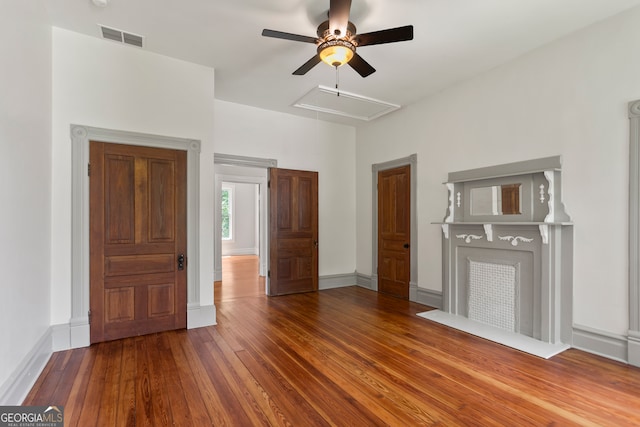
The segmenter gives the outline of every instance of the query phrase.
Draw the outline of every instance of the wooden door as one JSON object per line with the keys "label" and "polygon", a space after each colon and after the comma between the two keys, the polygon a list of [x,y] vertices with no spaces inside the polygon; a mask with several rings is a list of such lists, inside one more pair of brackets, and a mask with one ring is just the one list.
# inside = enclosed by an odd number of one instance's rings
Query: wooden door
{"label": "wooden door", "polygon": [[186,192],[186,152],[175,150],[113,144],[91,141],[90,146],[90,332],[92,343],[186,327]]}
{"label": "wooden door", "polygon": [[314,291],[318,290],[318,172],[312,172],[271,168],[269,190],[270,216],[270,261],[269,276],[270,280],[269,295],[277,295]]}
{"label": "wooden door", "polygon": [[378,172],[378,291],[405,299],[409,298],[410,265],[410,165]]}

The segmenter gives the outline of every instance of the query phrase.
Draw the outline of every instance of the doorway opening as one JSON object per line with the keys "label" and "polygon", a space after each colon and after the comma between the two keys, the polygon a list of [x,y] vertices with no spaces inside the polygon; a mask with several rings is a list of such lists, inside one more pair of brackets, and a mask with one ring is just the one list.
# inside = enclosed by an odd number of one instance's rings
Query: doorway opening
{"label": "doorway opening", "polygon": [[[261,201],[265,196],[264,176],[257,176],[259,171],[243,171],[240,167],[220,166],[221,173],[215,175],[221,180],[220,203],[221,264],[222,280],[215,282],[214,294],[217,301],[256,296],[265,294],[265,276],[260,267],[260,260],[265,254],[260,249],[264,240],[265,223],[260,219],[265,216],[265,212],[261,212]],[[246,175],[254,172],[256,176]]]}
{"label": "doorway opening", "polygon": [[252,158],[219,154],[214,154],[215,170],[215,213],[214,300],[215,304],[227,299],[233,299],[266,294],[269,285],[267,276],[268,268],[268,220],[267,181],[268,168],[277,166],[276,160]]}

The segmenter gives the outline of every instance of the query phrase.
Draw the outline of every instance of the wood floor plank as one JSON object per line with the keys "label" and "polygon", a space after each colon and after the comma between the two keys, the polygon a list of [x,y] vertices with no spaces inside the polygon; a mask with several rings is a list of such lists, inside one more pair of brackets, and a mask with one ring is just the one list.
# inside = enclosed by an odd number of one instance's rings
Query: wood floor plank
{"label": "wood floor plank", "polygon": [[184,392],[184,396],[188,407],[187,409],[194,425],[203,426],[210,425],[214,425],[208,411],[196,377],[199,371],[191,366],[193,362],[187,355],[185,351],[184,346],[189,344],[184,332],[177,334],[167,334],[172,356],[175,362],[175,370],[174,374],[177,382],[179,381],[179,387]]}
{"label": "wood floor plank", "polygon": [[207,371],[218,389],[224,387],[225,392],[222,393],[227,410],[232,414],[236,422],[245,425],[268,425],[265,415],[257,410],[258,406],[252,396],[246,392],[246,388],[245,384],[238,380],[238,377],[231,367],[227,360],[229,358],[236,358],[235,354],[227,354],[219,348],[207,330],[202,330],[198,331],[201,344],[200,351],[207,353]]}
{"label": "wood floor plank", "polygon": [[123,379],[121,378],[122,372],[122,367],[123,347],[124,341],[119,341],[111,345],[107,346],[106,353],[106,368],[104,374],[104,384],[102,385],[103,391],[99,406],[99,412],[95,413],[99,419],[107,425],[116,425],[120,386]]}
{"label": "wood floor plank", "polygon": [[193,331],[188,331],[188,333],[184,334],[181,346],[184,352],[185,358],[191,369],[193,375],[193,379],[197,385],[197,388],[207,409],[208,415],[211,421],[211,425],[220,426],[233,425],[233,418],[227,412],[225,404],[221,399],[221,393],[216,384],[209,376],[205,365],[193,343],[197,338]]}
{"label": "wood floor plank", "polygon": [[95,361],[91,370],[88,383],[83,390],[78,392],[84,393],[82,401],[80,416],[80,420],[84,422],[87,420],[96,419],[102,408],[102,397],[105,392],[106,387],[113,385],[106,383],[106,371],[109,361],[108,356],[110,352],[113,353],[113,349],[120,346],[119,342],[112,343],[107,343],[99,344],[96,349]]}
{"label": "wood floor plank", "polygon": [[[80,353],[84,354],[75,374],[70,370],[64,374],[73,380],[73,386],[66,401],[62,403],[64,410],[65,424],[73,426],[81,425],[80,420],[89,385],[92,379],[93,368],[98,350],[96,345],[92,348],[71,350],[67,352]],[[36,395],[33,400],[24,403],[28,405],[49,405],[47,401]]]}
{"label": "wood floor plank", "polygon": [[119,426],[132,427],[136,425],[136,389],[137,367],[135,347],[135,339],[130,338],[123,340],[120,381],[118,385],[118,399],[115,405],[116,409],[116,421],[115,425]]}
{"label": "wood floor plank", "polygon": [[573,349],[545,360],[439,325],[415,315],[429,308],[357,287],[331,289],[313,293],[267,298],[255,284],[255,265],[247,266],[248,258],[241,265],[253,271],[234,274],[245,289],[227,289],[227,298],[216,300],[218,326],[142,336],[54,354],[23,404],[32,405],[64,405],[66,426],[160,426],[164,425],[205,426],[373,426],[377,425],[516,426],[567,425],[640,426],[640,369]]}

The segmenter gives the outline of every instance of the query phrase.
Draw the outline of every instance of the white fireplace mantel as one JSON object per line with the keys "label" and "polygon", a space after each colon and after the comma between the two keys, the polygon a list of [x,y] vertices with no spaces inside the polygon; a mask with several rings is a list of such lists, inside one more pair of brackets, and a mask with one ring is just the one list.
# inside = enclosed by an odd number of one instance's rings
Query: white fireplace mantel
{"label": "white fireplace mantel", "polygon": [[[561,158],[557,156],[546,158],[451,173],[446,184],[449,191],[447,214],[442,222],[434,223],[441,226],[443,233],[443,301],[442,314],[434,313],[428,317],[434,320],[446,318],[450,327],[460,323],[482,323],[481,328],[472,327],[473,330],[500,329],[507,325],[507,331],[499,331],[498,335],[513,334],[518,342],[524,338],[562,350],[569,347],[572,341],[572,276],[573,226],[561,200]],[[485,316],[476,319],[476,312],[491,313],[513,313],[514,318],[507,322]],[[493,305],[485,310],[482,304]]]}

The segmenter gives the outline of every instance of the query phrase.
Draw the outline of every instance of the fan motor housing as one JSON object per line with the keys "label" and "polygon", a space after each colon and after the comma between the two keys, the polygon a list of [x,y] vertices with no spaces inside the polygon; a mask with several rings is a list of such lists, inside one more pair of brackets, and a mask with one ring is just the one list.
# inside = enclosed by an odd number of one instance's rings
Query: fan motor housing
{"label": "fan motor housing", "polygon": [[337,39],[348,40],[353,45],[351,42],[352,38],[356,35],[356,28],[354,24],[349,21],[347,26],[346,35],[338,34],[334,34],[330,32],[329,24],[329,20],[326,20],[319,25],[317,29],[317,34],[318,38],[325,41],[325,42],[331,39]]}

